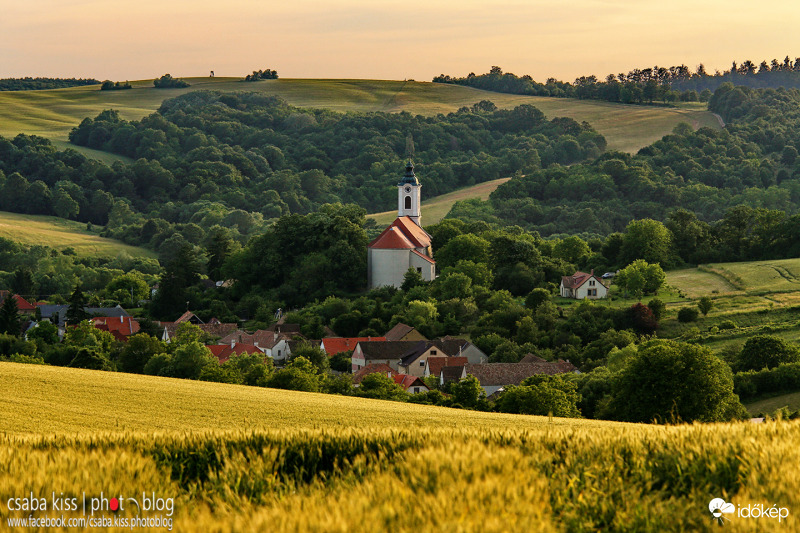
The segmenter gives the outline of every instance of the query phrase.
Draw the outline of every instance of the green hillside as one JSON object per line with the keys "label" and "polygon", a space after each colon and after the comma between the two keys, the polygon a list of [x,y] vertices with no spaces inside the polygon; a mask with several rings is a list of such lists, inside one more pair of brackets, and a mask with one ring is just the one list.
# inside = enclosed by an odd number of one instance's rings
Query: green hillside
{"label": "green hillside", "polygon": [[122,252],[131,256],[156,257],[155,253],[145,249],[125,244],[115,240],[101,237],[96,233],[101,228],[96,228],[93,232],[87,230],[85,224],[55,217],[35,215],[26,215],[4,212],[0,212],[0,237],[29,245],[43,245],[59,250],[71,248],[80,256],[101,257],[115,257]]}
{"label": "green hillside", "polygon": [[294,106],[327,108],[339,111],[403,111],[427,115],[450,112],[487,98],[503,109],[526,103],[536,105],[549,117],[564,116],[588,122],[607,138],[610,149],[634,152],[669,133],[678,122],[685,121],[695,126],[720,127],[717,119],[700,104],[685,104],[678,108],[667,108],[616,104],[597,101],[524,96],[489,92],[455,85],[382,80],[345,80],[281,79],[246,83],[237,78],[186,78],[192,85],[186,89],[154,89],[151,80],[132,82],[134,89],[119,91],[100,91],[97,86],[53,90],[0,92],[0,135],[11,136],[21,133],[40,135],[55,140],[66,141],[68,132],[85,117],[95,117],[102,109],[114,108],[126,119],[138,119],[156,110],[163,100],[192,90],[255,91],[281,96]]}

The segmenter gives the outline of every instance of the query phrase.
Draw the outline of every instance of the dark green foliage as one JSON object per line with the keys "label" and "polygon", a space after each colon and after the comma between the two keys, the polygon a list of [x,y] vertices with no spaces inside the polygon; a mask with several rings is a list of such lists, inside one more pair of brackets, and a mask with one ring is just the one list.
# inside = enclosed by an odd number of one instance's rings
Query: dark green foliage
{"label": "dark green foliage", "polygon": [[104,80],[101,86],[101,90],[125,90],[132,89],[131,83],[127,82],[113,82],[109,80]]}
{"label": "dark green foliage", "polygon": [[359,386],[355,390],[355,395],[368,398],[401,401],[407,401],[409,396],[400,385],[396,384],[393,379],[382,373],[373,373],[364,377]]}
{"label": "dark green foliage", "polygon": [[178,250],[174,259],[168,263],[166,270],[159,282],[159,287],[151,305],[151,315],[155,318],[163,320],[174,320],[184,312],[190,299],[187,291],[199,278],[199,266],[197,257],[188,244],[183,244]]}
{"label": "dark green foliage", "polygon": [[342,372],[350,373],[352,369],[352,351],[345,352],[341,352],[333,355],[330,359],[330,368],[335,371]]}
{"label": "dark green foliage", "polygon": [[119,357],[120,370],[131,373],[143,373],[145,366],[154,355],[166,353],[167,349],[166,345],[160,340],[145,333],[140,333],[129,338],[127,342],[120,352]]}
{"label": "dark green foliage", "polygon": [[87,299],[83,293],[80,285],[76,285],[69,299],[69,306],[66,315],[66,322],[70,325],[75,325],[88,318],[88,315],[84,309],[87,305]]}
{"label": "dark green foliage", "polygon": [[3,301],[2,306],[0,306],[0,334],[9,334],[17,336],[21,333],[21,319],[18,313],[18,307],[16,299],[9,293]]}
{"label": "dark green foliage", "polygon": [[734,375],[734,391],[744,400],[750,400],[765,395],[772,395],[782,393],[790,393],[800,391],[800,363],[785,363],[772,368],[764,368],[760,370],[739,372]]}
{"label": "dark green foliage", "polygon": [[672,341],[649,341],[639,347],[638,353],[620,372],[614,382],[613,391],[612,410],[618,419],[633,422],[687,422],[698,421],[707,422],[727,420],[741,408],[738,399],[733,393],[733,378],[729,367],[706,348]]}
{"label": "dark green foliage", "polygon": [[470,408],[477,407],[480,401],[485,398],[485,393],[477,378],[471,375],[467,375],[467,377],[451,385],[450,390],[454,401],[463,407]]}
{"label": "dark green foliage", "polygon": [[580,414],[577,405],[581,399],[576,383],[562,376],[537,375],[523,381],[520,386],[510,386],[497,401],[495,405],[498,411],[510,413],[577,418]]}
{"label": "dark green foliage", "polygon": [[154,80],[154,88],[183,88],[191,86],[186,82],[180,79],[173,78],[170,74],[166,74],[159,78]]}
{"label": "dark green foliage", "polygon": [[302,357],[297,357],[285,368],[274,373],[268,381],[267,386],[273,388],[296,390],[308,392],[320,392],[321,380],[313,363]]}
{"label": "dark green foliage", "polygon": [[93,79],[77,79],[73,78],[65,79],[60,78],[27,77],[23,78],[8,78],[0,79],[0,91],[12,91],[35,90],[53,89],[101,84],[99,80]]}
{"label": "dark green foliage", "polygon": [[692,322],[696,321],[699,317],[699,309],[692,307],[682,307],[678,312],[677,317],[680,322]]}
{"label": "dark green foliage", "polygon": [[769,335],[756,335],[746,341],[736,360],[735,366],[737,371],[757,370],[773,368],[786,363],[794,363],[800,361],[800,353],[796,346],[790,344],[782,338]]}
{"label": "dark green foliage", "polygon": [[96,370],[111,371],[115,370],[114,366],[105,354],[98,351],[96,348],[87,347],[85,348],[79,348],[73,359],[67,366],[75,368],[80,368]]}
{"label": "dark green foliage", "polygon": [[658,298],[653,298],[647,303],[647,307],[651,310],[656,321],[660,321],[666,309],[666,306],[663,301]]}
{"label": "dark green foliage", "polygon": [[713,300],[708,296],[704,296],[699,299],[697,306],[699,311],[703,314],[704,318],[713,307]]}
{"label": "dark green foliage", "polygon": [[26,341],[14,335],[0,332],[0,356],[10,356],[14,354],[19,354],[32,356],[37,353],[37,347],[35,343],[30,341]]}
{"label": "dark green foliage", "polygon": [[253,71],[253,73],[249,75],[245,76],[245,81],[256,81],[270,79],[278,79],[278,74],[276,70],[272,70],[268,69],[263,70]]}
{"label": "dark green foliage", "polygon": [[57,326],[45,320],[46,321],[39,321],[36,326],[27,332],[27,338],[32,341],[36,341],[41,343],[44,345],[53,345],[58,343],[59,339]]}

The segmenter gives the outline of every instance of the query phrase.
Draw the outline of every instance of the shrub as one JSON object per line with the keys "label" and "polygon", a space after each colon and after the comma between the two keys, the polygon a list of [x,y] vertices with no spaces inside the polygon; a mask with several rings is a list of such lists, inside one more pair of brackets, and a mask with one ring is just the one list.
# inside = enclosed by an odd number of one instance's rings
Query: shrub
{"label": "shrub", "polygon": [[699,316],[699,310],[693,307],[683,307],[678,312],[678,320],[685,323],[690,322],[696,321]]}
{"label": "shrub", "polygon": [[736,329],[736,325],[733,321],[729,320],[724,320],[726,321],[721,322],[718,326],[720,330]]}

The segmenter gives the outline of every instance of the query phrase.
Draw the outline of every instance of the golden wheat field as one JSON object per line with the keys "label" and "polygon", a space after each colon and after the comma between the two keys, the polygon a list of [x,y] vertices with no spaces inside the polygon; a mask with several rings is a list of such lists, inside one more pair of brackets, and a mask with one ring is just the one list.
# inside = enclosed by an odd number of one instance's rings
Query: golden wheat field
{"label": "golden wheat field", "polygon": [[[724,531],[796,531],[800,509],[799,424],[794,422],[722,424],[665,427],[479,413],[386,402],[81,370],[1,363],[0,512],[4,529],[11,519],[56,516],[110,525],[109,530],[130,531],[131,519],[165,520],[173,531],[448,531],[709,531],[719,529],[707,506],[712,498],[721,498],[736,505],[736,512],[722,516]],[[762,507],[776,510],[779,518],[748,518],[735,514]],[[47,511],[20,511],[25,499],[45,498]],[[124,505],[114,513],[101,497],[109,501],[116,496]],[[150,502],[161,502],[161,510],[143,509]],[[62,510],[51,510],[54,497]]]}

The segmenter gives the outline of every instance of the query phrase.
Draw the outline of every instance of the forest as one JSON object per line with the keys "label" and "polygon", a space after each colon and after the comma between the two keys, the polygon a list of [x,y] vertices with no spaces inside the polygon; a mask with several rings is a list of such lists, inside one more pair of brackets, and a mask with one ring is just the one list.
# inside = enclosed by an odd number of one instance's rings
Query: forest
{"label": "forest", "polygon": [[757,65],[748,59],[739,64],[735,60],[729,69],[709,74],[701,63],[694,72],[685,65],[666,67],[657,66],[631,70],[627,73],[609,74],[601,81],[594,75],[580,76],[572,83],[549,78],[543,83],[538,83],[529,75],[520,76],[505,72],[498,66],[492,66],[488,73],[478,75],[471,73],[464,77],[454,77],[442,74],[433,78],[432,82],[462,85],[490,91],[538,96],[603,100],[628,104],[668,105],[676,101],[693,102],[707,102],[713,92],[724,83],[753,88],[800,88],[800,57],[792,61],[787,55],[782,62],[776,59],[762,61]]}
{"label": "forest", "polygon": [[87,79],[65,78],[26,77],[22,78],[6,78],[0,79],[0,91],[13,91],[32,90],[53,89],[100,84],[100,81],[92,78]]}

